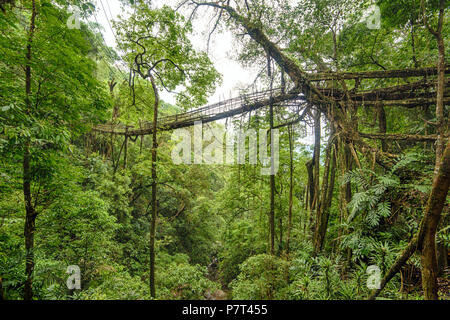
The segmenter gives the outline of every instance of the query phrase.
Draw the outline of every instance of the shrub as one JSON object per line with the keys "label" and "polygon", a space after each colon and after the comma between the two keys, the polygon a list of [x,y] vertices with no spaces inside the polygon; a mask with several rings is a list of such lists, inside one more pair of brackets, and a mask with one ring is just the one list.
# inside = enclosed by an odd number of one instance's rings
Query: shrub
{"label": "shrub", "polygon": [[281,259],[271,255],[265,254],[261,254],[248,258],[240,267],[240,273],[237,278],[231,284],[233,291],[233,299],[248,300],[286,299],[288,288],[288,263]]}

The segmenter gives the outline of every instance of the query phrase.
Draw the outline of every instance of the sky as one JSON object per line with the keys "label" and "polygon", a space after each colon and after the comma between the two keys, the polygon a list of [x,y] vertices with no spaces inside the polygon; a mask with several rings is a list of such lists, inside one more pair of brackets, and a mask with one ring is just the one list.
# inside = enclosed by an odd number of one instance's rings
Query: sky
{"label": "sky", "polygon": [[[233,35],[228,31],[216,32],[211,37],[208,54],[217,71],[222,74],[222,83],[216,89],[215,93],[207,99],[210,104],[239,95],[239,89],[244,88],[252,84],[255,79],[258,72],[256,68],[245,68],[238,62],[232,58],[233,51]],[[116,40],[113,32],[111,20],[117,20],[117,15],[125,15],[119,0],[96,0],[96,14],[90,18],[90,21],[97,21],[102,27],[102,33],[107,45],[116,49]],[[194,33],[189,36],[195,49],[200,50],[206,50],[207,46],[208,33],[213,27],[214,21],[211,22],[211,17],[206,9],[200,11],[195,21]],[[175,98],[173,94],[164,91],[160,93],[161,98],[168,103],[175,104]],[[314,144],[314,137],[310,129],[308,131],[308,136],[299,140],[300,143],[308,145]],[[151,2],[158,7],[162,6],[165,3],[176,4],[179,0],[170,1],[155,0]]]}

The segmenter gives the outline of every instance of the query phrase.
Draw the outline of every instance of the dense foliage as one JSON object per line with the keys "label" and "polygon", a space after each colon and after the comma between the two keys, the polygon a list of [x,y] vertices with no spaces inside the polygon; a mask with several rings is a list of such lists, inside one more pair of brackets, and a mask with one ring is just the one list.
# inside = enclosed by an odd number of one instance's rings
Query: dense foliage
{"label": "dense foliage", "polygon": [[[236,39],[232,56],[244,65],[256,65],[261,71],[255,81],[260,87],[292,86],[273,53],[248,34],[259,29],[297,65],[307,72],[346,71],[350,72],[435,67],[440,55],[435,37],[424,24],[424,14],[433,29],[439,23],[439,1],[375,1],[381,12],[381,29],[368,29],[363,14],[373,1],[331,0],[271,1],[230,1],[237,17],[213,6],[185,0],[179,11],[175,2],[159,8],[147,1],[121,1],[126,13],[113,23],[118,45],[117,52],[105,44],[98,25],[83,19],[79,30],[67,27],[73,6],[80,6],[84,18],[96,13],[95,1],[19,0],[0,3],[0,299],[22,299],[31,282],[33,299],[366,299],[372,291],[367,287],[367,266],[376,265],[384,276],[416,233],[424,216],[435,173],[436,147],[433,140],[373,139],[360,148],[336,132],[329,113],[319,120],[310,111],[305,121],[297,121],[299,106],[275,107],[273,115],[267,107],[208,126],[231,132],[246,129],[267,129],[273,121],[280,131],[279,169],[273,179],[261,174],[262,164],[204,165],[174,164],[170,156],[177,143],[169,131],[158,131],[156,242],[156,297],[149,294],[150,236],[152,195],[152,136],[126,137],[91,130],[99,123],[122,124],[139,127],[152,118],[156,94],[146,76],[152,74],[160,91],[176,91],[176,106],[160,101],[159,117],[176,114],[204,105],[222,79],[205,51],[196,51],[190,39],[198,17],[209,13],[216,22],[209,37],[222,30],[231,30]],[[448,140],[448,108],[443,107],[444,123],[433,104],[410,108],[364,104],[350,115],[360,133],[377,134],[438,135],[441,125]],[[403,265],[380,295],[390,299],[422,299],[420,252]],[[440,297],[448,298],[448,251],[450,244],[448,203],[446,199],[437,234]],[[358,85],[351,81],[322,80],[323,87],[366,91],[408,84],[408,80],[395,77],[368,79]],[[67,266],[78,265],[81,271],[81,290],[67,288]],[[449,49],[449,11],[445,6],[442,31],[446,56]],[[313,146],[303,142],[315,128],[323,131]],[[322,242],[317,232],[321,214],[327,216]],[[318,185],[313,202],[312,183]],[[275,240],[273,253],[270,247],[271,234]],[[312,181],[314,159],[318,165]]]}

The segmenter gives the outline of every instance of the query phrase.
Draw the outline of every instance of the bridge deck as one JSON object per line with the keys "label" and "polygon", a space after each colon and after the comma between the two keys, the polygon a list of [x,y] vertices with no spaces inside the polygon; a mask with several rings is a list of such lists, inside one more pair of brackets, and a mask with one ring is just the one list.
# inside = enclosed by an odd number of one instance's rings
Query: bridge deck
{"label": "bridge deck", "polygon": [[[424,77],[421,81],[364,92],[350,92],[350,98],[367,106],[392,105],[407,107],[415,107],[419,105],[433,104],[436,102],[430,89],[434,89],[436,83],[428,78],[437,74],[437,68],[391,70],[379,71],[335,73],[324,73],[310,74],[309,78],[311,82],[337,81],[353,79],[375,79]],[[284,92],[281,88],[271,90],[261,91],[243,95],[182,113],[160,117],[158,121],[158,130],[169,130],[192,126],[197,120],[206,123],[230,117],[267,106],[271,103],[279,104],[294,103],[299,104],[307,101],[306,97],[297,91]],[[153,124],[149,121],[141,123],[139,128],[132,126],[126,126],[122,124],[104,124],[95,126],[93,130],[97,132],[129,136],[147,135],[152,133]],[[338,89],[328,88],[317,88],[325,95],[337,102],[348,98],[346,93]],[[444,99],[446,104],[450,102],[450,91],[446,90]],[[445,74],[450,74],[450,67],[446,66]],[[313,103],[321,102],[308,100]]]}
{"label": "bridge deck", "polygon": [[[275,89],[246,94],[210,105],[178,114],[165,116],[158,118],[158,129],[163,131],[192,126],[198,121],[205,123],[215,121],[258,109],[270,104],[271,98],[273,103],[279,104],[285,102],[293,103],[296,101],[299,103],[307,101],[301,94],[293,92],[283,94],[281,89]],[[151,134],[153,127],[152,122],[146,121],[138,128],[117,124],[108,124],[98,125],[92,129],[95,131],[105,133],[112,133],[118,135],[125,135],[134,136]]]}

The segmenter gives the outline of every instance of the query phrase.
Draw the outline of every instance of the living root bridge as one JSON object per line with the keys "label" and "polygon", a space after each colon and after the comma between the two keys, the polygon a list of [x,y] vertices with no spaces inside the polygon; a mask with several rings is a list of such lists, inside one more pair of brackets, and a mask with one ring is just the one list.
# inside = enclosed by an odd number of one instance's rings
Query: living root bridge
{"label": "living root bridge", "polygon": [[[436,81],[424,79],[407,84],[360,92],[348,91],[336,88],[316,88],[322,98],[307,96],[298,89],[294,89],[287,93],[280,88],[252,93],[243,95],[189,111],[183,113],[161,117],[158,122],[158,130],[165,131],[193,126],[197,120],[205,123],[227,118],[266,107],[271,103],[282,106],[293,103],[302,104],[306,102],[318,105],[329,105],[331,100],[336,103],[345,102],[348,98],[357,105],[371,106],[375,107],[384,106],[396,106],[410,108],[437,103],[433,92],[436,85]],[[332,80],[338,80],[390,78],[429,77],[437,74],[437,68],[422,68],[418,69],[388,70],[382,71],[331,73],[306,74],[307,78],[314,82]],[[152,123],[144,120],[140,128],[118,124],[105,124],[94,126],[93,131],[117,135],[130,136],[140,136],[152,134]],[[421,138],[417,136],[417,141],[431,141],[435,138],[431,136]],[[450,103],[450,93],[448,89],[445,93],[444,103]],[[450,67],[446,67],[446,74],[450,73]],[[407,140],[414,140],[410,136]],[[373,137],[364,136],[368,139]]]}
{"label": "living root bridge", "polygon": [[[240,96],[217,103],[183,113],[169,116],[161,117],[158,123],[158,130],[165,131],[193,126],[198,121],[206,123],[235,116],[262,108],[272,103],[277,104],[282,104],[285,102],[302,104],[307,99],[299,93],[295,91],[283,94],[281,89],[274,89]],[[98,125],[93,128],[93,131],[104,133],[119,135],[137,136],[148,135],[152,133],[152,128],[150,123],[146,122],[139,129],[132,127],[119,124],[110,124]]]}
{"label": "living root bridge", "polygon": [[[436,76],[438,72],[436,67],[429,67],[427,68],[408,69],[386,70],[369,71],[361,72],[344,72],[340,73],[332,72],[327,72],[312,74],[308,75],[309,80],[313,82],[317,81],[338,80],[365,79],[377,79],[400,78],[421,77],[432,76]],[[450,66],[446,66],[445,72],[446,74],[450,73]]]}

